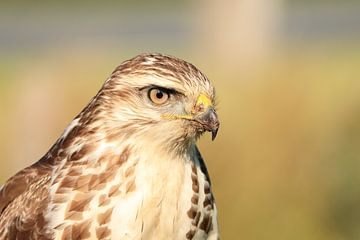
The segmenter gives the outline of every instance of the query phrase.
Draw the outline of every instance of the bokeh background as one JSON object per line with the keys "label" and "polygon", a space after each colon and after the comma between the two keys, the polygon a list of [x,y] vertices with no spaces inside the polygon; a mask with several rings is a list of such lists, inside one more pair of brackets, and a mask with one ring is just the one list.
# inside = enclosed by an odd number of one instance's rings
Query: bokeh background
{"label": "bokeh background", "polygon": [[89,1],[33,1],[0,1],[0,183],[22,168],[37,160],[45,153],[67,125],[97,91],[112,70],[123,61],[142,52],[160,52],[177,56],[196,64],[216,85],[219,102],[218,110],[222,123],[218,138],[212,143],[208,135],[200,141],[200,147],[208,165],[218,206],[222,239],[331,240],[360,239],[360,1],[244,0],[238,1],[202,0],[196,1]]}

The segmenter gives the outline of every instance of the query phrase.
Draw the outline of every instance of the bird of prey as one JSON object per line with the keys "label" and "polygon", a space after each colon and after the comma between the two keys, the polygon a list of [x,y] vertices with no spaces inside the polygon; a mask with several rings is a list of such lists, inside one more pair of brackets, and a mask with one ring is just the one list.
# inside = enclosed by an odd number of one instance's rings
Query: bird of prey
{"label": "bird of prey", "polygon": [[80,114],[78,114],[51,148],[39,161],[19,172],[8,180],[0,191],[0,239],[219,239],[216,207],[212,193],[208,171],[196,145],[196,140],[206,131],[211,132],[214,139],[220,126],[214,106],[214,88],[206,76],[190,63],[170,56],[159,54],[142,54],[121,63],[105,82],[100,90]]}

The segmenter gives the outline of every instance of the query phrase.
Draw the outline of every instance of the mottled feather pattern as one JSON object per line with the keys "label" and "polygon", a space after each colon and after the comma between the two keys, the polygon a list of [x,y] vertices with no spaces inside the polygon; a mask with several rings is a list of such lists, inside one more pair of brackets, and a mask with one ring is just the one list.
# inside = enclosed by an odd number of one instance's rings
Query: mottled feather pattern
{"label": "mottled feather pattern", "polygon": [[[160,86],[177,90],[188,100],[202,92],[214,100],[214,90],[207,77],[191,64],[176,58],[159,54],[142,54],[121,64],[108,78],[101,89],[85,108],[74,119],[44,157],[31,166],[21,171],[8,180],[0,190],[0,239],[218,239],[217,214],[208,172],[198,150],[195,145],[196,140],[202,132],[197,132],[198,125],[181,121],[166,121],[154,114],[153,108],[141,91],[146,86]],[[192,104],[176,110],[190,111]]]}

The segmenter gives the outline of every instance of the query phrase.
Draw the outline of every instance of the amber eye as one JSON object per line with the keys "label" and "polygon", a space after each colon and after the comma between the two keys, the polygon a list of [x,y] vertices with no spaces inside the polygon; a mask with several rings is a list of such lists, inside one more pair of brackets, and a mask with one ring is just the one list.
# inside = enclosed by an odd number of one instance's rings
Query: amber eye
{"label": "amber eye", "polygon": [[169,97],[169,93],[161,89],[157,88],[153,88],[149,90],[149,97],[152,102],[159,105],[162,104],[163,104],[167,101]]}

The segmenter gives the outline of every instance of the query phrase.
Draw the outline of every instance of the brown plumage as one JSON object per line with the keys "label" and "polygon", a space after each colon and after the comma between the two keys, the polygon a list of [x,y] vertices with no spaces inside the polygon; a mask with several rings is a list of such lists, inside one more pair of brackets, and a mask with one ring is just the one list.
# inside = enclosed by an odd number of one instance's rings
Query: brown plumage
{"label": "brown plumage", "polygon": [[0,191],[0,239],[193,239],[218,239],[217,215],[208,172],[195,144],[198,137],[205,131],[211,131],[214,139],[219,125],[214,107],[214,90],[208,79],[195,67],[191,64],[176,58],[159,54],[142,54],[121,64],[111,75],[97,94],[84,109],[72,122],[45,156],[33,165],[21,171],[9,179]]}

